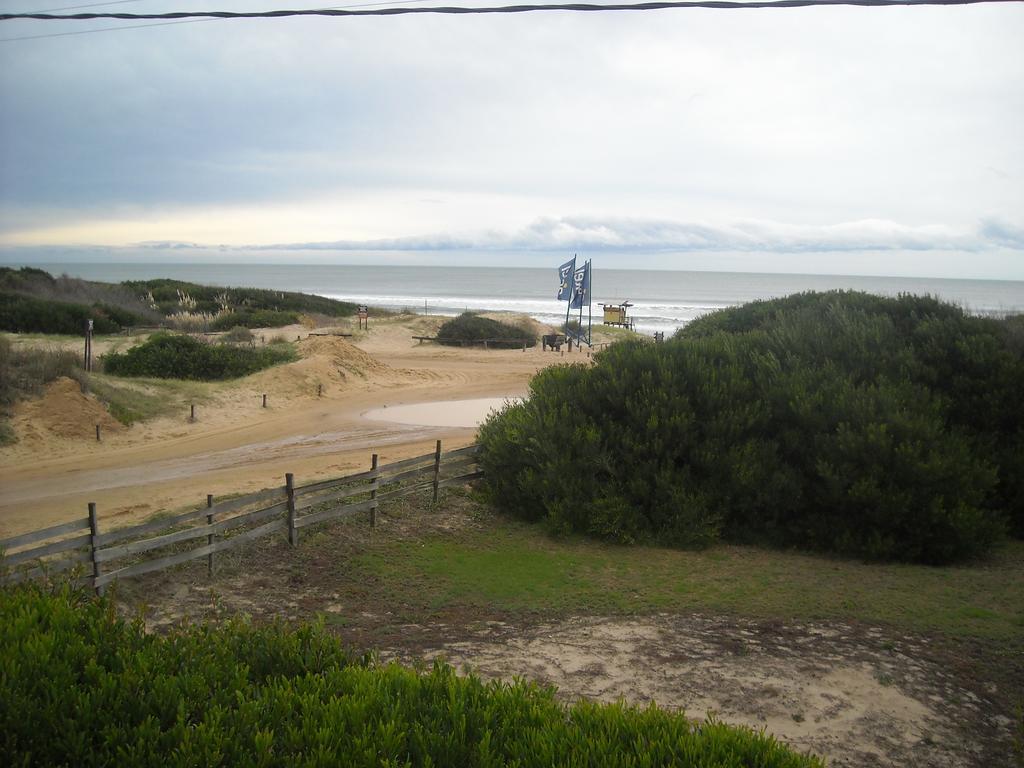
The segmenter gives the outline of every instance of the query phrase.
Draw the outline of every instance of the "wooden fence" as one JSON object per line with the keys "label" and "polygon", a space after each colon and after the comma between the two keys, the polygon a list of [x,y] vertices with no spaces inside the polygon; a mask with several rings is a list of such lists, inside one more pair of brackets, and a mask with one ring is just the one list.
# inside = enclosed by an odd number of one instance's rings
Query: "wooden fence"
{"label": "wooden fence", "polygon": [[377,510],[381,502],[414,493],[431,491],[434,503],[441,488],[465,483],[483,475],[477,464],[477,444],[444,453],[439,440],[433,453],[378,466],[378,454],[373,454],[369,471],[297,486],[291,473],[286,474],[284,485],[217,502],[208,494],[205,507],[101,533],[95,502],[88,504],[88,517],[0,540],[0,579],[10,583],[52,575],[83,564],[88,572],[76,579],[76,583],[92,586],[98,593],[115,580],[166,569],[205,556],[209,575],[214,574],[216,554],[279,531],[286,531],[289,544],[297,546],[301,529],[367,511],[370,527],[375,525]]}

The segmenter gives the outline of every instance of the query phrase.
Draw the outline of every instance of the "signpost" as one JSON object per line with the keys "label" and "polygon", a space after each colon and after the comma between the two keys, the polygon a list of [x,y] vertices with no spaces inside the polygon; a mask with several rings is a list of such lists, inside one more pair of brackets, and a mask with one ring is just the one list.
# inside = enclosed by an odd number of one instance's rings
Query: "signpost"
{"label": "signpost", "polygon": [[92,339],[94,326],[94,322],[91,318],[86,321],[84,360],[84,367],[85,371],[90,372],[92,369]]}
{"label": "signpost", "polygon": [[368,307],[365,305],[359,305],[357,310],[358,324],[358,328],[364,329],[368,329]]}

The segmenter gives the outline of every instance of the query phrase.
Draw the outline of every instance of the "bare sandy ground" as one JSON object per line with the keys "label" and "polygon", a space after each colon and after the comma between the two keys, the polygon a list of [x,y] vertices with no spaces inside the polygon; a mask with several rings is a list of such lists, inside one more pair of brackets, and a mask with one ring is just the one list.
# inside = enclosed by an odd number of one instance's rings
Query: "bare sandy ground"
{"label": "bare sandy ground", "polygon": [[[392,405],[470,398],[524,395],[530,377],[544,365],[587,357],[577,352],[568,358],[553,352],[442,347],[414,342],[413,335],[434,335],[442,318],[406,316],[372,322],[371,328],[347,339],[311,335],[302,325],[268,333],[301,336],[299,361],[270,369],[238,381],[211,387],[209,398],[198,407],[196,422],[189,422],[188,412],[125,427],[112,418],[98,401],[81,393],[73,381],[54,382],[42,398],[19,404],[12,422],[20,441],[0,450],[0,537],[84,516],[87,502],[97,502],[101,526],[206,502],[206,494],[234,494],[282,484],[285,472],[293,472],[299,483],[367,467],[374,451],[384,462],[431,451],[437,438],[452,449],[473,442],[474,428],[420,427],[366,419],[365,411]],[[101,424],[101,443],[95,440],[95,424]],[[268,394],[268,408],[261,407],[263,393]]]}

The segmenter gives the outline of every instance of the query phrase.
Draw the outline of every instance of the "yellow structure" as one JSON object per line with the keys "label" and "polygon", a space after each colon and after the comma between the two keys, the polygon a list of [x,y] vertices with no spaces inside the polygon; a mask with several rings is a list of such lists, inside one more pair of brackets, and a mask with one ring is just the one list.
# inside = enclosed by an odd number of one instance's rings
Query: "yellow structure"
{"label": "yellow structure", "polygon": [[601,304],[603,311],[603,320],[604,324],[617,326],[628,327],[632,327],[632,320],[627,317],[627,309],[633,305],[627,301],[619,304]]}

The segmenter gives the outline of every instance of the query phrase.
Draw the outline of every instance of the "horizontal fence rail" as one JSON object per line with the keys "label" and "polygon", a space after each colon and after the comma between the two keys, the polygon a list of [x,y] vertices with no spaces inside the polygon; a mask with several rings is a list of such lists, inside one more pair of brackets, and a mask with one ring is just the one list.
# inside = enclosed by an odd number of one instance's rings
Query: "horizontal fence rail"
{"label": "horizontal fence rail", "polygon": [[301,529],[365,512],[373,528],[380,502],[430,490],[436,503],[440,488],[463,484],[484,476],[477,463],[477,444],[445,452],[438,440],[434,452],[381,465],[373,453],[370,470],[296,486],[292,473],[285,474],[285,484],[215,502],[209,494],[203,507],[100,533],[95,504],[90,503],[88,517],[0,540],[0,580],[10,583],[41,578],[82,565],[87,572],[75,582],[90,585],[99,592],[118,579],[156,572],[205,556],[210,577],[215,571],[215,555],[279,531],[286,531],[289,543],[296,547]]}

